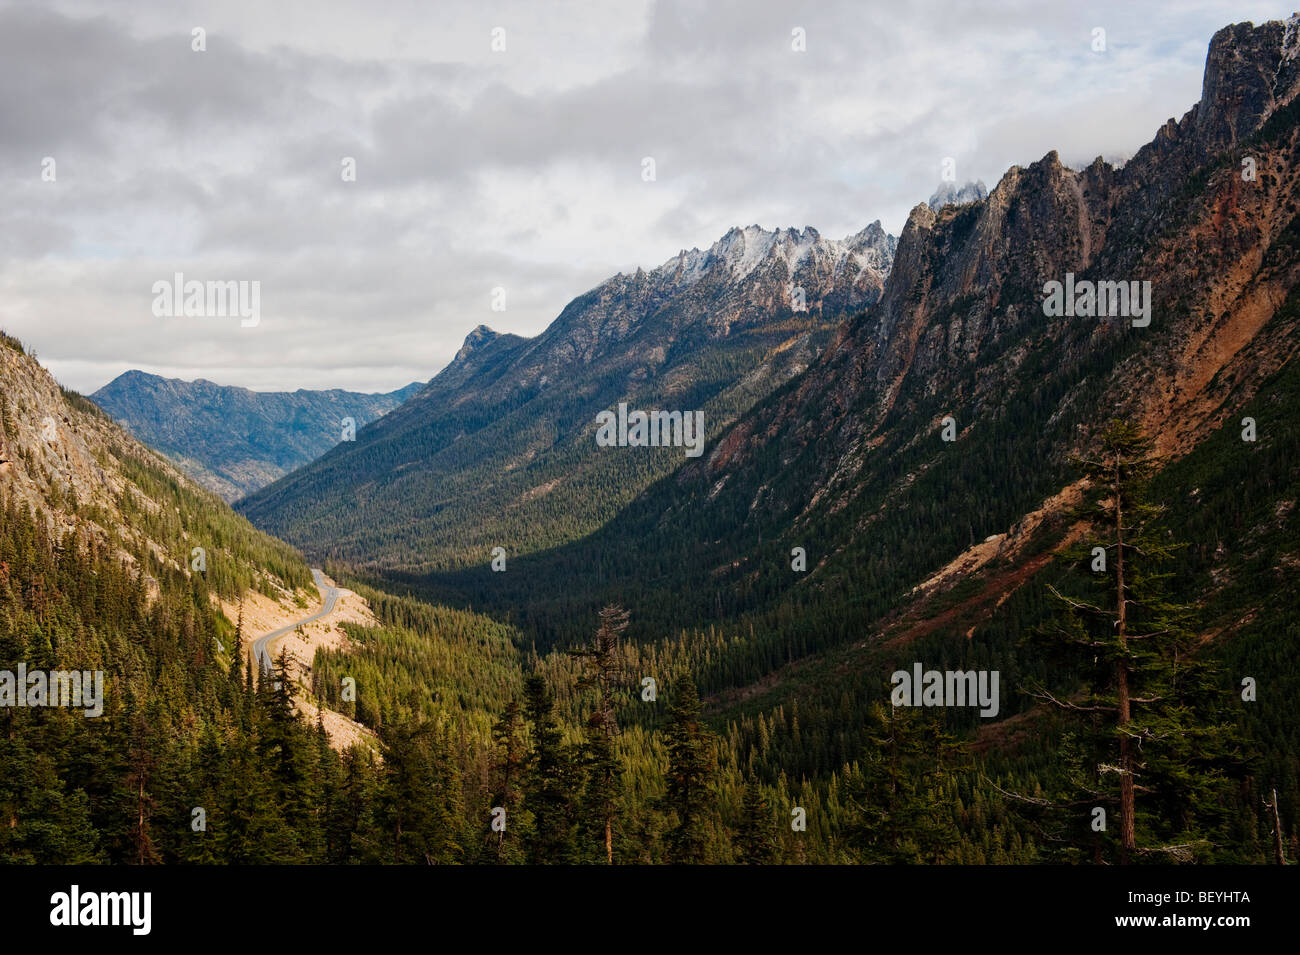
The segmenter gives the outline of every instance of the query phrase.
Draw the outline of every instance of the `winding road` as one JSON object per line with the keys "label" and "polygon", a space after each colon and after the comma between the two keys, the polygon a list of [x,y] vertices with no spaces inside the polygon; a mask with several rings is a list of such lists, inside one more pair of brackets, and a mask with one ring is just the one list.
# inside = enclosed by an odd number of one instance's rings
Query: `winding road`
{"label": "winding road", "polygon": [[265,671],[272,669],[271,644],[275,641],[293,631],[298,627],[315,621],[331,613],[341,593],[340,589],[327,585],[320,569],[312,568],[311,572],[317,587],[323,598],[323,608],[314,614],[284,626],[255,640],[252,645],[253,654],[261,669]]}

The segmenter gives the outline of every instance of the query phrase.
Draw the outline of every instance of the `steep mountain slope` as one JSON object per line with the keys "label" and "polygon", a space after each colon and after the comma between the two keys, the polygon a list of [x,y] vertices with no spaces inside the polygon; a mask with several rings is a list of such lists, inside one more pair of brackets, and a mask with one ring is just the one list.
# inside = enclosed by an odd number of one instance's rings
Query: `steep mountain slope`
{"label": "steep mountain slope", "polygon": [[257,523],[317,554],[368,566],[412,570],[482,564],[499,545],[511,556],[568,541],[596,529],[647,485],[681,463],[683,447],[599,448],[594,440],[597,414],[625,401],[632,410],[702,411],[708,439],[760,398],[807,367],[827,341],[833,321],[877,300],[897,244],[875,222],[853,237],[837,241],[823,239],[814,231],[734,229],[710,249],[685,251],[652,271],[616,276],[570,303],[552,325],[535,339],[501,336],[482,326],[470,334],[456,359],[413,399],[315,462],[241,502],[239,509]]}
{"label": "steep mountain slope", "polygon": [[12,339],[6,336],[0,355],[0,491],[13,506],[31,508],[56,535],[70,534],[86,546],[105,549],[136,569],[146,590],[157,592],[160,580],[189,581],[196,548],[203,548],[203,586],[224,597],[234,597],[251,585],[270,593],[312,587],[311,576],[301,556],[288,545],[254,529],[214,495],[197,487],[174,465],[129,436],[101,410],[80,395],[62,390],[48,373]]}
{"label": "steep mountain slope", "polygon": [[[308,569],[293,549],[255,530],[211,493],[197,487],[169,463],[134,440],[89,401],[64,390],[12,339],[0,334],[0,670],[9,676],[27,670],[27,705],[16,709],[11,698],[0,711],[0,857],[7,862],[152,862],[164,858],[211,859],[211,847],[180,821],[196,803],[224,817],[209,786],[222,776],[246,788],[266,777],[246,763],[244,773],[222,773],[217,741],[231,748],[249,739],[237,713],[242,667],[235,655],[233,626],[216,611],[214,597],[236,598],[250,587],[278,596],[310,586]],[[86,683],[98,685],[96,708],[33,705],[31,674],[48,670],[85,671]],[[209,766],[207,781],[195,779],[190,766]]]}
{"label": "steep mountain slope", "polygon": [[[1300,469],[1300,117],[1299,19],[1225,28],[1210,43],[1202,101],[1119,170],[1098,160],[1082,171],[1066,169],[1054,153],[1024,169],[1012,168],[984,202],[912,211],[880,304],[845,326],[811,367],[755,406],[711,444],[709,453],[649,487],[614,519],[584,540],[515,561],[507,574],[478,567],[452,573],[387,576],[388,584],[510,618],[543,650],[581,644],[585,622],[606,602],[630,607],[634,641],[694,673],[736,760],[770,782],[806,779],[831,804],[859,758],[868,762],[881,741],[868,714],[889,697],[891,672],[912,666],[1000,673],[1002,709],[989,721],[962,707],[940,709],[945,728],[969,738],[983,761],[978,776],[1023,793],[1053,785],[1068,768],[1062,725],[1029,692],[1042,685],[1068,700],[1081,680],[1028,639],[1060,611],[1046,587],[1074,573],[1052,558],[1073,528],[1066,509],[1079,495],[1069,453],[1088,449],[1112,415],[1140,421],[1168,462],[1153,488],[1174,538],[1190,544],[1168,568],[1175,597],[1192,605],[1198,660],[1220,669],[1214,685],[1256,766],[1236,776],[1221,806],[1231,825],[1214,843],[1225,861],[1268,859],[1274,825],[1259,809],[1274,789],[1281,795],[1280,833],[1294,833],[1300,821],[1294,713],[1300,702],[1300,668],[1295,665]],[[1151,317],[1049,317],[1043,309],[1048,286],[1069,274],[1081,281],[1151,281]],[[1244,676],[1266,682],[1271,696],[1259,706],[1240,699]],[[807,550],[806,572],[793,567],[795,547]],[[978,796],[944,797],[969,807]]]}
{"label": "steep mountain slope", "polygon": [[[757,636],[731,651],[750,660],[785,659],[872,634],[918,584],[996,535],[1039,528],[1025,517],[1060,496],[1072,479],[1066,458],[1115,413],[1140,420],[1170,457],[1185,453],[1232,420],[1300,346],[1293,292],[1300,274],[1296,29],[1278,22],[1224,28],[1210,44],[1202,101],[1118,170],[1099,160],[1080,172],[1064,168],[1054,152],[1025,169],[1011,168],[984,202],[912,211],[880,303],[844,327],[811,367],[751,410],[710,445],[710,452],[643,493],[614,521],[585,541],[519,562],[511,575],[474,571],[403,580],[435,594],[503,608],[525,606],[542,640],[569,638],[566,621],[609,598],[633,603],[647,632],[672,632],[708,619],[745,617],[760,621]],[[1044,286],[1069,274],[1079,281],[1151,281],[1151,324],[1135,327],[1132,318],[1047,317]],[[806,548],[808,572],[791,571],[793,547]],[[1042,545],[1007,549],[1016,560],[1032,559]],[[948,415],[957,440],[942,440]]]}
{"label": "steep mountain slope", "polygon": [[243,388],[218,385],[202,379],[190,382],[160,377],[135,370],[126,372],[90,396],[92,400],[130,430],[138,439],[170,456],[199,483],[231,502],[256,490],[288,472],[316,458],[340,442],[345,418],[351,418],[358,429],[401,404],[424,386],[418,382],[386,394],[364,394],[340,390],[281,392],[254,392]]}
{"label": "steep mountain slope", "polygon": [[[62,390],[17,341],[0,333],[0,845],[5,864],[297,863],[396,862],[462,861],[491,803],[481,777],[460,771],[488,752],[493,715],[517,692],[519,666],[508,628],[466,613],[416,608],[435,622],[416,634],[407,629],[411,604],[383,605],[382,630],[369,615],[335,609],[360,653],[354,662],[344,645],[323,652],[339,677],[313,691],[381,728],[407,719],[411,702],[443,691],[452,702],[437,709],[438,722],[381,740],[381,763],[366,744],[340,753],[329,742],[330,714],[319,724],[291,663],[277,664],[275,679],[255,679],[247,651],[254,636],[270,631],[276,618],[305,619],[319,600],[306,564],[290,546],[263,534],[80,396]],[[384,694],[377,673],[392,657],[370,649],[380,639],[400,640],[418,660],[438,662],[421,673],[421,693]],[[336,643],[311,625],[284,640],[304,659],[313,642]],[[340,695],[338,688],[359,674],[363,692]],[[401,819],[409,838],[391,839],[390,819]],[[402,789],[395,779],[427,778],[429,786]]]}

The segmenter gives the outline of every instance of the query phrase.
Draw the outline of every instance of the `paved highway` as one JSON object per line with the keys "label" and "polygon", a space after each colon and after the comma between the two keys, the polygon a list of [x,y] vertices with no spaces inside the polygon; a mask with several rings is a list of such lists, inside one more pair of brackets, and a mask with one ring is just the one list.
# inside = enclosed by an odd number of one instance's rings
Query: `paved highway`
{"label": "paved highway", "polygon": [[272,642],[292,632],[298,627],[315,621],[330,614],[334,608],[341,591],[326,584],[321,570],[314,567],[311,571],[317,587],[323,598],[323,608],[314,614],[280,628],[255,640],[252,645],[255,658],[263,670],[270,670],[272,666]]}

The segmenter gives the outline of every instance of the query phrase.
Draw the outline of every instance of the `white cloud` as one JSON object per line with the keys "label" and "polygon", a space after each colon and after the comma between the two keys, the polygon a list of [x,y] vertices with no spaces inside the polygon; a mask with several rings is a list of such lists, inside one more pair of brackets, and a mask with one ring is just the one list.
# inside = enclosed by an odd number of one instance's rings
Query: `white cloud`
{"label": "white cloud", "polygon": [[[29,342],[66,385],[90,392],[127,368],[258,388],[340,387],[385,391],[437,372],[476,325],[535,335],[574,297],[616,271],[655,266],[685,247],[710,245],[732,225],[814,226],[826,236],[849,235],[878,217],[897,234],[910,208],[934,190],[942,156],[957,158],[959,179],[982,178],[991,187],[1010,163],[1025,165],[1056,148],[1066,163],[1129,155],[1198,99],[1205,49],[1213,32],[1229,22],[1285,17],[1286,6],[1251,2],[1044,4],[746,3],[444,3],[200,2],[0,2],[0,293],[0,326]],[[263,322],[252,330],[218,319],[157,319],[150,312],[150,285],[176,271],[204,279],[258,279],[263,285]],[[508,288],[508,312],[489,311],[489,292],[497,284]],[[658,162],[658,182],[641,182],[640,160],[649,154]],[[1098,55],[1089,47],[1094,25],[1107,29],[1108,50]],[[191,27],[208,29],[208,52],[190,51]],[[490,52],[490,29],[507,29],[507,52]],[[39,180],[44,156],[57,158],[57,183]],[[340,181],[343,156],[357,159],[357,182]],[[807,53],[790,51],[790,30],[806,29]]]}

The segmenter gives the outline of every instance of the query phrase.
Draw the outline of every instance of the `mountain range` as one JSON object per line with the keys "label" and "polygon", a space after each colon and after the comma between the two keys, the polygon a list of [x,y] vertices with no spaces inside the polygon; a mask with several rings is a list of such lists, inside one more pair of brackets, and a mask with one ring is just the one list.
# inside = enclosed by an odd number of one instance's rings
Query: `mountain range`
{"label": "mountain range", "polygon": [[[812,230],[733,229],[709,249],[684,251],[653,270],[617,275],[575,299],[533,339],[475,328],[448,367],[400,405],[231,508],[45,373],[15,340],[0,340],[0,667],[27,661],[105,666],[115,687],[102,725],[43,708],[8,711],[2,734],[0,857],[23,861],[450,862],[1281,862],[1300,851],[1298,602],[1300,587],[1300,15],[1288,21],[1227,26],[1210,40],[1200,100],[1124,163],[1068,168],[1055,152],[1007,171],[993,188],[943,189],[913,209],[896,240],[877,223],[842,241]],[[348,643],[319,650],[311,663],[310,697],[370,727],[381,753],[335,751],[296,714],[288,669],[268,681],[240,668],[244,626],[214,609],[254,588],[306,607],[311,578],[298,547],[368,602],[374,620],[346,625]],[[948,703],[923,713],[890,689],[896,676],[940,672],[998,677],[990,711]],[[704,414],[704,452],[631,440],[633,411]],[[191,812],[211,807],[213,840],[192,839]],[[1053,287],[1072,290],[1068,311],[1049,306]],[[177,413],[195,410],[157,385]],[[618,441],[598,440],[613,413]]]}
{"label": "mountain range", "polygon": [[119,376],[89,397],[141,440],[170,457],[201,484],[231,502],[254,491],[294,469],[313,460],[344,439],[345,419],[352,419],[351,433],[391,410],[424,387],[418,381],[390,393],[364,394],[336,389],[315,391],[300,389],[294,392],[258,392],[199,379],[188,383],[133,370]]}
{"label": "mountain range", "polygon": [[569,303],[550,326],[535,339],[499,334],[481,326],[470,333],[456,357],[418,395],[327,454],[238,503],[242,514],[318,556],[404,571],[473,565],[487,559],[497,546],[512,556],[571,541],[601,526],[648,485],[680,465],[682,449],[642,448],[632,455],[606,453],[593,442],[597,415],[621,402],[634,409],[703,412],[706,436],[712,440],[752,404],[805,370],[831,338],[835,323],[879,300],[897,243],[876,221],[846,240],[826,240],[814,230],[734,228],[708,250],[684,250],[658,267],[615,276]]}
{"label": "mountain range", "polygon": [[[739,612],[759,599],[779,602],[805,592],[851,594],[862,634],[924,581],[956,561],[1016,560],[1016,543],[1059,507],[1070,485],[1068,461],[1112,416],[1128,416],[1148,429],[1166,460],[1177,460],[1225,429],[1239,429],[1242,410],[1295,355],[1300,191],[1296,136],[1297,40],[1282,23],[1225,28],[1210,43],[1202,100],[1178,121],[1171,120],[1121,169],[1098,160],[1081,170],[1065,168],[1054,151],[1026,168],[1011,167],[986,200],[935,209],[919,204],[909,216],[880,302],[839,329],[814,362],[712,440],[702,460],[685,462],[588,541],[538,558],[507,579],[458,574],[477,600],[515,601],[535,585],[538,597],[559,574],[584,578],[550,598],[561,604],[653,579],[675,593],[675,613]],[[1121,318],[1048,318],[1043,307],[1046,285],[1071,273],[1081,280],[1151,282],[1155,317],[1146,329]],[[792,576],[786,555],[794,545],[808,548],[810,572]],[[942,440],[943,420],[952,416],[957,441]]]}
{"label": "mountain range", "polygon": [[[516,619],[540,648],[579,642],[594,609],[615,601],[631,609],[635,637],[699,633],[683,650],[721,712],[752,714],[799,700],[801,726],[817,725],[826,749],[801,751],[787,771],[812,773],[855,757],[865,738],[837,716],[881,697],[884,674],[925,650],[958,666],[991,665],[1026,675],[1041,664],[1016,644],[1044,611],[1037,594],[1059,571],[1051,556],[1066,540],[1079,487],[1069,459],[1088,452],[1113,417],[1130,419],[1149,433],[1164,466],[1160,487],[1176,523],[1204,533],[1183,555],[1176,576],[1181,594],[1207,610],[1199,632],[1224,642],[1224,653],[1248,656],[1281,637],[1297,564],[1294,456],[1300,270],[1300,148],[1296,30],[1278,22],[1225,28],[1210,43],[1201,100],[1119,168],[1099,159],[1081,169],[1066,168],[1054,151],[1028,167],[1011,167],[985,199],[911,211],[877,302],[834,323],[825,344],[710,429],[705,454],[694,461],[672,454],[645,481],[600,483],[602,509],[551,496],[554,513],[522,506],[572,477],[568,468],[522,477],[508,495],[494,489],[474,508],[450,510],[442,483],[406,483],[436,455],[454,453],[471,430],[440,417],[458,402],[448,394],[427,412],[421,397],[367,431],[369,441],[337,451],[244,502],[251,520],[390,587]],[[586,396],[590,380],[533,358],[548,344],[573,340],[573,313],[594,315],[575,369],[644,362],[657,336],[629,356],[622,332],[586,295],[539,339],[487,348],[489,375],[462,361],[455,387],[511,394],[519,381]],[[552,447],[555,421],[575,455],[596,459],[592,412],[617,400],[653,405],[628,375],[557,416],[529,408],[537,446],[499,434],[497,459],[457,457],[454,473],[468,485],[499,489],[502,475],[529,471],[532,450]],[[1151,283],[1152,320],[1139,328],[1127,316],[1052,318],[1044,307],[1047,288],[1071,275],[1081,282]],[[388,519],[369,495],[397,488],[403,512]],[[1245,419],[1273,422],[1266,440],[1240,440]],[[502,574],[490,567],[492,544],[519,555]],[[432,455],[409,440],[420,433],[442,435]],[[328,515],[356,507],[339,538]],[[1033,703],[1021,695],[1008,709],[1028,714]],[[797,547],[806,554],[806,571],[792,570]],[[464,567],[445,556],[459,540]],[[624,449],[628,469],[645,449]],[[1261,588],[1275,611],[1259,612]]]}
{"label": "mountain range", "polygon": [[[1295,38],[1277,24],[1226,28],[1210,43],[1201,101],[1118,169],[1099,158],[1082,170],[1067,169],[1054,152],[1027,167],[1010,168],[986,199],[914,208],[897,243],[876,225],[838,244],[814,232],[734,230],[707,252],[685,252],[651,272],[617,276],[571,303],[543,335],[528,340],[476,330],[457,357],[417,398],[318,460],[240,503],[249,519],[315,554],[409,579],[433,571],[447,584],[478,601],[518,602],[534,587],[556,602],[590,600],[591,586],[557,586],[572,570],[607,592],[646,578],[702,595],[691,613],[749,606],[754,589],[770,595],[848,586],[867,566],[874,596],[856,595],[871,620],[926,576],[1055,499],[1067,485],[1067,456],[1111,415],[1128,414],[1152,428],[1162,453],[1182,455],[1206,438],[1291,358],[1294,336],[1286,304],[1294,286],[1295,180],[1290,132],[1294,116]],[[632,408],[703,408],[709,449],[698,462],[661,447],[606,454],[594,442],[596,413],[622,401]],[[1044,289],[1069,274],[1085,281],[1151,282],[1155,319],[1144,329],[1120,319],[1053,319],[1044,314]],[[485,568],[498,545],[512,556],[538,554],[539,569],[498,579]],[[794,579],[773,556],[778,546],[809,546],[816,570]],[[795,282],[810,288],[808,315],[792,311],[785,297]],[[944,417],[953,418],[961,440],[949,446],[937,436]]]}

